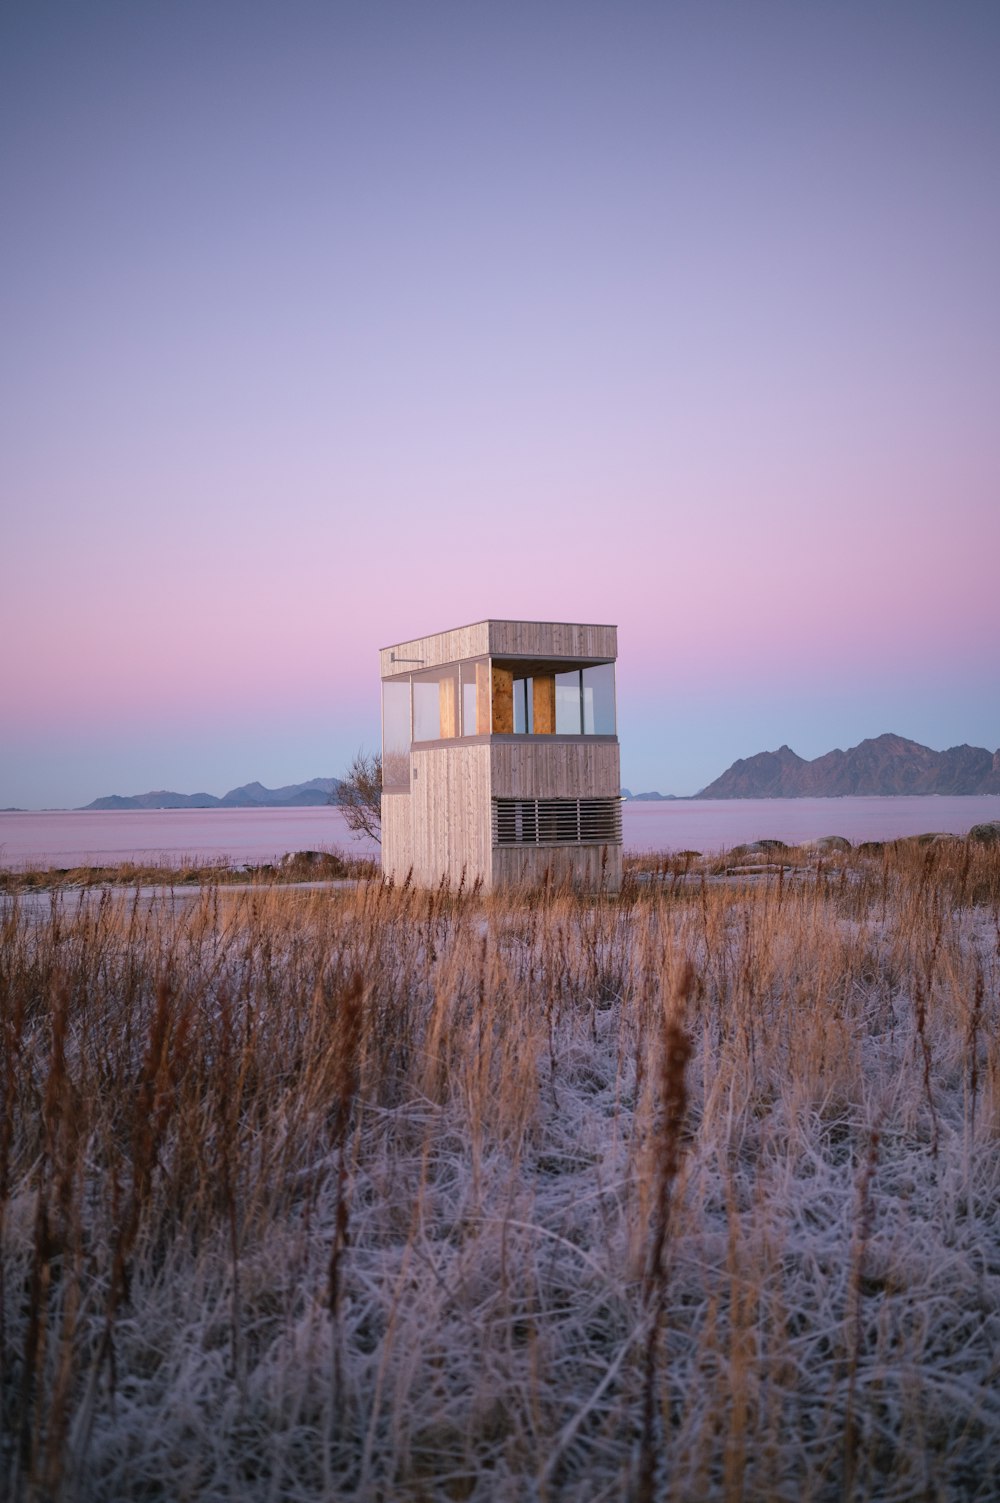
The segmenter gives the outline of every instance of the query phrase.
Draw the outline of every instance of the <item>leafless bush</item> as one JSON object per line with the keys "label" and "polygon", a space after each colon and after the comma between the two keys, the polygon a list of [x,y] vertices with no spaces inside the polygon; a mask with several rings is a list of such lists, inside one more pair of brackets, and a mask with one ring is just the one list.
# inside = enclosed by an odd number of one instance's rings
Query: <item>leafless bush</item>
{"label": "leafless bush", "polygon": [[383,782],[381,754],[359,750],[330,800],[342,810],[347,826],[355,836],[361,836],[381,844],[381,799]]}

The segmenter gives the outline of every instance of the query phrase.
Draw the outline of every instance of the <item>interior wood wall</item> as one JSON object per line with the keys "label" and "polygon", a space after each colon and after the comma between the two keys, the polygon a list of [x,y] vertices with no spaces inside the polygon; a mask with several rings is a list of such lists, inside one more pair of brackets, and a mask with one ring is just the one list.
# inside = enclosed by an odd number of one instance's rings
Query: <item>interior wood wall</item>
{"label": "interior wood wall", "polygon": [[554,674],[536,674],[533,679],[533,734],[554,734],[556,729],[556,691]]}
{"label": "interior wood wall", "polygon": [[510,669],[492,665],[492,730],[494,734],[512,734],[514,730],[513,699],[513,675]]}

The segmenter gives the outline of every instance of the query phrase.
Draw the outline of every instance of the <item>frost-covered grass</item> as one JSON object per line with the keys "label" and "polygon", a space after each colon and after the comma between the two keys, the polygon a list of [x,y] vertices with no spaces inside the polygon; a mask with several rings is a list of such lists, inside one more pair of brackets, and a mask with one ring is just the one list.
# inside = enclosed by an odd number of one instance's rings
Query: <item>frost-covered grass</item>
{"label": "frost-covered grass", "polygon": [[1000,851],[957,843],[847,856],[748,884],[658,880],[594,902],[563,894],[417,894],[372,883],[336,892],[208,890],[182,907],[110,890],[68,910],[54,892],[47,919],[0,898],[0,1237],[2,1244],[0,1495],[14,1499],[687,1499],[996,1498],[1000,1479]]}

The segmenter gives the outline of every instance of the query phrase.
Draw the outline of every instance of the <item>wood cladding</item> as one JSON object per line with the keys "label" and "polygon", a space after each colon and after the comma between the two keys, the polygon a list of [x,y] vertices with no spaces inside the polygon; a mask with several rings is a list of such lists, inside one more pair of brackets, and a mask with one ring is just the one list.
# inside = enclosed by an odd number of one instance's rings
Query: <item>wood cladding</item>
{"label": "wood cladding", "polygon": [[617,627],[610,625],[486,620],[480,622],[391,645],[380,650],[380,674],[382,678],[484,656],[514,656],[611,660],[617,658]]}
{"label": "wood cladding", "polygon": [[[426,673],[425,687],[437,682],[440,737],[432,744],[411,746],[407,755],[410,792],[382,795],[382,859],[384,872],[401,883],[410,874],[418,886],[481,882],[486,887],[510,883],[568,883],[585,890],[617,890],[621,882],[622,844],[585,843],[579,816],[575,845],[550,833],[548,844],[493,844],[494,799],[537,801],[537,811],[552,805],[560,819],[562,807],[556,801],[617,800],[621,783],[617,738],[557,735],[555,676],[561,667],[616,660],[617,629],[608,625],[487,620],[383,648],[379,659],[383,679],[421,676],[425,671],[455,665],[448,674]],[[514,735],[514,676],[533,679],[531,712],[534,735]],[[422,720],[433,720],[434,700],[425,688],[420,698]],[[399,783],[406,785],[405,769],[400,769]],[[475,742],[461,739],[473,735],[485,739]]]}
{"label": "wood cladding", "polygon": [[533,679],[533,724],[534,734],[555,734],[555,674],[538,674]]}
{"label": "wood cladding", "polygon": [[456,885],[465,874],[467,884],[478,878],[488,885],[491,876],[490,771],[488,744],[413,751],[411,807],[414,877],[419,883],[434,884],[445,874]]}
{"label": "wood cladding", "polygon": [[380,650],[380,673],[382,678],[456,662],[469,658],[487,656],[489,652],[489,623],[484,621],[475,624],[392,645]]}
{"label": "wood cladding", "polygon": [[536,741],[491,743],[491,796],[520,798],[617,796],[620,792],[620,750],[616,741],[594,742],[582,739],[568,742],[541,743]]}
{"label": "wood cladding", "polygon": [[407,794],[383,794],[381,801],[381,842],[383,874],[387,877],[391,877],[398,882],[404,881],[413,864],[411,825],[411,796]]}
{"label": "wood cladding", "polygon": [[493,886],[521,885],[538,886],[548,883],[572,886],[582,890],[616,892],[620,890],[622,878],[622,849],[620,845],[573,847],[501,847],[493,851]]}
{"label": "wood cladding", "polygon": [[617,658],[617,630],[615,626],[540,622],[491,621],[487,623],[489,630],[489,653],[494,656],[525,656],[541,658],[554,657],[612,659]]}
{"label": "wood cladding", "polygon": [[494,734],[512,734],[514,730],[513,701],[513,675],[511,670],[494,665],[492,669],[492,730]]}

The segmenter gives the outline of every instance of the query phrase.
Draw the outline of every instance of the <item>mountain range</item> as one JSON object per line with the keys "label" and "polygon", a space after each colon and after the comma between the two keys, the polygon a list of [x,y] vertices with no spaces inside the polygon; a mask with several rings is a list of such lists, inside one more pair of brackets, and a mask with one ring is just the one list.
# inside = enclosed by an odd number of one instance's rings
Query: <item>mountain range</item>
{"label": "mountain range", "polygon": [[800,757],[786,745],[736,762],[696,796],[703,799],[923,795],[973,795],[1000,794],[1000,753],[964,744],[939,752],[897,735],[888,732],[845,751],[838,748],[810,761]]}
{"label": "mountain range", "polygon": [[306,782],[270,789],[255,781],[230,790],[222,798],[206,793],[184,794],[163,790],[128,796],[114,794],[96,799],[83,808],[87,810],[114,810],[145,809],[299,807],[326,805],[330,794],[340,786],[340,779],[330,778],[313,778]]}
{"label": "mountain range", "polygon": [[[973,795],[1000,794],[1000,752],[964,745],[939,752],[895,734],[885,733],[846,750],[836,749],[810,761],[802,758],[786,745],[736,762],[694,797],[705,799],[923,795]],[[297,807],[325,805],[341,781],[330,776],[270,789],[256,781],[233,789],[220,798],[208,793],[183,794],[164,790],[128,796],[114,794],[97,799],[84,807],[88,810]],[[623,787],[622,798],[638,802],[672,800],[677,796],[655,792],[635,793]]]}
{"label": "mountain range", "polygon": [[622,787],[620,791],[622,798],[627,801],[642,802],[667,801],[675,801],[682,796],[671,794],[665,794],[655,791],[639,793],[632,793],[629,789]]}

